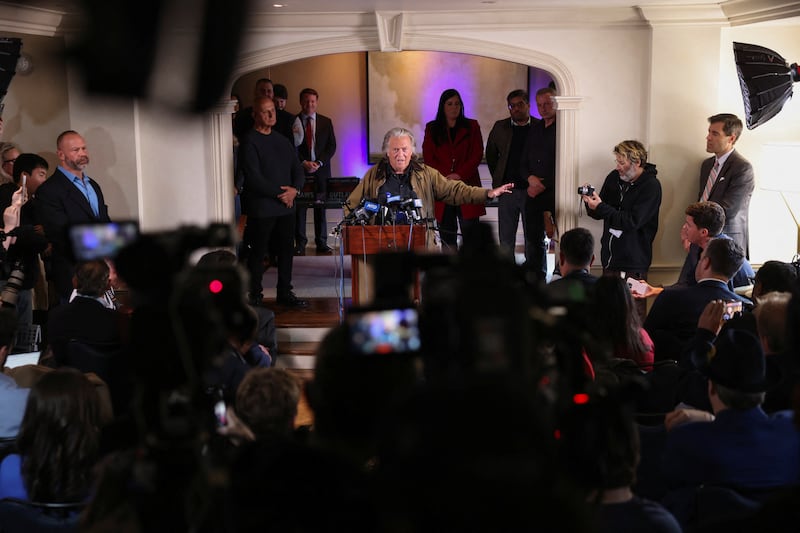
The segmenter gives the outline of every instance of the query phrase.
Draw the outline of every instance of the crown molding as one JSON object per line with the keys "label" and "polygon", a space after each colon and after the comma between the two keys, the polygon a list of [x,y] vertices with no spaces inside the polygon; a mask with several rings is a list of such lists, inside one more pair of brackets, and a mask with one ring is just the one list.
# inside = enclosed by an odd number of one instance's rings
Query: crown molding
{"label": "crown molding", "polygon": [[642,13],[642,17],[652,26],[674,26],[710,25],[725,26],[729,24],[728,19],[719,5],[706,4],[706,5],[664,6],[640,6],[639,9]]}
{"label": "crown molding", "polygon": [[56,35],[62,22],[64,14],[59,12],[38,8],[0,3],[0,31],[18,34],[37,35],[51,37]]}
{"label": "crown molding", "polygon": [[731,25],[735,26],[765,22],[776,21],[796,17],[800,17],[800,2],[794,1],[758,0],[730,0],[722,4],[722,8],[729,20]]}

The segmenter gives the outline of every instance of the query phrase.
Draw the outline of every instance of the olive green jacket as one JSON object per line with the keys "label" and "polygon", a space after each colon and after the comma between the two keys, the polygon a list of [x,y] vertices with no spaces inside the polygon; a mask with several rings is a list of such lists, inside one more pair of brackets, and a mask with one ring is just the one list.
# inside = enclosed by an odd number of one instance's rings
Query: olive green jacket
{"label": "olive green jacket", "polygon": [[[434,201],[440,201],[451,205],[472,204],[484,204],[488,198],[488,190],[480,187],[470,186],[461,181],[455,180],[449,180],[436,170],[421,163],[415,158],[411,161],[412,171],[410,179],[411,185],[418,198],[422,200],[421,214],[424,219],[431,219],[435,217]],[[349,213],[358,206],[363,197],[377,202],[379,190],[386,180],[386,171],[389,161],[385,158],[368,171],[350,195],[346,203],[345,214]],[[426,243],[429,248],[436,247],[435,231],[429,227],[426,238]]]}

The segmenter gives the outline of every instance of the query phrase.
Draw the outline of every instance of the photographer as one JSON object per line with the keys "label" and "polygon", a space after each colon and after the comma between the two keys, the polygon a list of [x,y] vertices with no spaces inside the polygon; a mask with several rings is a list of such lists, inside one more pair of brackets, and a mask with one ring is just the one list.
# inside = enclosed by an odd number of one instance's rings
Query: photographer
{"label": "photographer", "polygon": [[[657,178],[656,165],[647,162],[647,151],[639,141],[627,140],[616,145],[613,151],[617,168],[608,174],[598,196],[596,191],[581,196],[589,216],[604,222],[601,240],[601,261],[604,275],[615,275],[645,280],[652,260],[652,244],[658,228],[658,218],[662,195],[661,185]],[[640,314],[644,317],[645,309],[643,303],[639,303]]]}
{"label": "photographer", "polygon": [[35,154],[23,154],[18,157],[19,164],[15,164],[14,173],[14,183],[0,185],[0,209],[4,209],[4,231],[7,235],[3,243],[2,269],[0,267],[0,283],[2,287],[0,298],[3,306],[16,307],[20,327],[24,328],[32,323],[32,289],[38,279],[38,254],[46,249],[47,243],[43,234],[35,229],[29,219],[30,209],[27,205],[28,199],[28,186],[21,182],[21,176],[31,175],[39,163]]}

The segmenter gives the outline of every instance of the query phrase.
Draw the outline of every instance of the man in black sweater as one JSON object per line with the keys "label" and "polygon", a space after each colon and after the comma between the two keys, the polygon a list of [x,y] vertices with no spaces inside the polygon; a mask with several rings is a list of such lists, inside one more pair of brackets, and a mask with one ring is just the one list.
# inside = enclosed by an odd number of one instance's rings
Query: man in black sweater
{"label": "man in black sweater", "polygon": [[248,217],[248,244],[251,248],[247,258],[247,268],[250,274],[249,303],[253,305],[261,305],[263,301],[262,288],[262,279],[264,271],[263,258],[267,253],[271,235],[275,232],[278,240],[278,261],[277,304],[289,307],[305,307],[308,303],[297,298],[292,291],[293,238],[295,229],[295,200],[304,182],[304,173],[291,142],[285,136],[275,133],[276,115],[275,104],[271,98],[261,97],[255,99],[253,109],[254,127],[240,140],[239,157],[239,167],[245,176],[242,196]]}

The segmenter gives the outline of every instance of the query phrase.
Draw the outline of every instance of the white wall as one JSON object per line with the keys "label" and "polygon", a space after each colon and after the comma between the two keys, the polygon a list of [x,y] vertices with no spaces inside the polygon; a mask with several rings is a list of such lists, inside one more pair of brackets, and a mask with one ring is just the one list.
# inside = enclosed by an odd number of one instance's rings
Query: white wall
{"label": "white wall", "polygon": [[[478,54],[540,67],[551,72],[566,96],[560,115],[564,129],[574,129],[574,138],[560,134],[562,189],[558,198],[563,230],[577,223],[597,230],[598,224],[578,216],[573,184],[586,181],[598,184],[612,167],[610,149],[621,140],[635,137],[648,145],[664,186],[660,231],[655,244],[654,270],[669,278],[683,259],[677,236],[686,204],[694,199],[699,163],[704,157],[705,117],[723,110],[743,114],[731,50],[731,41],[738,40],[771,47],[793,61],[799,58],[798,26],[729,26],[716,6],[701,20],[674,20],[674,13],[665,11],[647,21],[638,10],[584,10],[572,16],[556,9],[539,12],[406,13],[401,36],[392,42],[380,41],[374,13],[327,14],[310,20],[303,16],[251,18],[254,25],[245,30],[245,42],[230,83],[244,74],[294,60],[340,52],[374,50],[397,43],[404,49],[430,49]],[[12,92],[27,83],[26,92],[42,91],[56,102],[46,116],[20,93],[8,95],[7,115],[13,140],[27,140],[28,131],[47,132],[37,151],[46,150],[60,130],[70,126],[87,135],[93,159],[89,172],[103,184],[114,217],[141,216],[145,227],[159,228],[186,222],[199,223],[227,217],[230,212],[228,153],[230,142],[225,105],[201,117],[187,117],[130,102],[115,103],[81,95],[75,77],[57,73],[64,65],[55,60],[46,79],[12,85]],[[756,264],[770,258],[790,259],[795,250],[796,228],[775,194],[757,189],[751,208],[752,258]],[[758,176],[764,142],[800,140],[798,102],[790,102],[781,114],[756,130],[745,132],[737,148],[753,162]],[[59,37],[39,42],[42,51],[61,48]],[[20,101],[19,123],[14,119],[14,101]],[[68,105],[58,105],[63,99],[68,87]]]}

